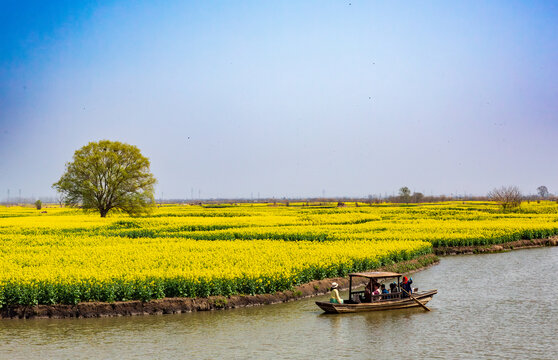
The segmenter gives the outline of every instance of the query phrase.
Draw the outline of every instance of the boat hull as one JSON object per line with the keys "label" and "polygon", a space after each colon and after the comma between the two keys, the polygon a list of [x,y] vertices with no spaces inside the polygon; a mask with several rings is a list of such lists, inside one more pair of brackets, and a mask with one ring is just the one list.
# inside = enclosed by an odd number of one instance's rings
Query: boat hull
{"label": "boat hull", "polygon": [[[348,313],[372,311],[379,311],[399,309],[418,307],[421,307],[417,302],[410,298],[385,300],[370,303],[348,304],[338,304],[334,303],[317,301],[316,303],[325,313]],[[430,290],[428,291],[413,294],[413,296],[423,304],[428,303],[437,292],[437,290]]]}

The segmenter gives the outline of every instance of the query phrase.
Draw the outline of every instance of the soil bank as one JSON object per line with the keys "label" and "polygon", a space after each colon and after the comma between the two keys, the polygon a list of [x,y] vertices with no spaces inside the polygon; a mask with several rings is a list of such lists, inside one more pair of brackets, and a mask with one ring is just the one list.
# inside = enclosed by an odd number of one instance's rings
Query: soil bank
{"label": "soil bank", "polygon": [[[279,303],[325,294],[329,292],[333,281],[337,282],[341,290],[348,289],[349,281],[344,277],[340,277],[313,281],[296,287],[291,291],[285,291],[269,294],[222,296],[214,296],[206,298],[168,298],[152,300],[147,302],[138,301],[128,301],[108,303],[104,302],[84,302],[73,305],[61,305],[10,306],[0,309],[0,318],[83,318],[121,316],[161,314],[171,314],[196,311],[202,311],[234,308]],[[438,263],[438,257],[432,253],[412,260],[402,262],[376,269],[380,271],[390,271],[402,273],[410,273],[418,271]],[[367,280],[363,278],[354,278],[353,286],[364,284]]]}
{"label": "soil bank", "polygon": [[[317,280],[296,287],[291,291],[286,291],[270,294],[223,296],[214,296],[206,298],[168,298],[152,300],[147,302],[135,301],[115,302],[111,303],[101,302],[85,302],[72,305],[8,306],[0,309],[0,318],[83,318],[121,316],[163,314],[171,314],[187,312],[237,308],[293,301],[298,299],[322,295],[328,293],[332,282],[337,282],[341,291],[348,288],[348,279],[343,277]],[[422,270],[438,263],[438,255],[475,254],[508,251],[515,249],[549,246],[558,246],[558,236],[545,239],[522,240],[494,245],[433,248],[434,253],[411,260],[372,270],[389,271],[408,274]],[[354,278],[353,286],[363,285],[367,280],[363,278]]]}
{"label": "soil bank", "polygon": [[553,237],[542,239],[521,240],[499,244],[490,245],[472,246],[444,247],[434,248],[433,252],[437,255],[443,256],[448,255],[473,254],[484,253],[490,253],[514,250],[515,249],[529,248],[549,246],[558,246],[558,236],[553,236]]}

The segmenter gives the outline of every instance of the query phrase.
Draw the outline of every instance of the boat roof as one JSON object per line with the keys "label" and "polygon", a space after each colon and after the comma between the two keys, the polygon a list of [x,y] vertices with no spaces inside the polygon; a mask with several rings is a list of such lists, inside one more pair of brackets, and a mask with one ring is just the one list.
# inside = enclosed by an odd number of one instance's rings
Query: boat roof
{"label": "boat roof", "polygon": [[402,276],[402,274],[391,272],[360,272],[356,273],[350,273],[349,276],[355,276],[369,278],[381,278],[398,277]]}

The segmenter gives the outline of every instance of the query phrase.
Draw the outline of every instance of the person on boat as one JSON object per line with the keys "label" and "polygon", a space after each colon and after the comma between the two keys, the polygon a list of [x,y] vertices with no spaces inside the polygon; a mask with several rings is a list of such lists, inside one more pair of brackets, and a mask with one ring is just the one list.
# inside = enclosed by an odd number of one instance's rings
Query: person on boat
{"label": "person on boat", "polygon": [[375,286],[378,286],[378,284],[374,279],[370,279],[369,283],[366,286],[364,292],[364,300],[363,298],[362,302],[371,302],[372,300],[372,296],[375,289]]}
{"label": "person on boat", "polygon": [[390,290],[391,291],[389,291],[391,295],[389,296],[390,300],[392,298],[397,298],[397,295],[398,291],[396,282],[393,282],[389,284]]}
{"label": "person on boat", "polygon": [[381,294],[389,294],[389,292],[386,288],[385,284],[381,284],[380,288],[381,290]]}
{"label": "person on boat", "polygon": [[[409,294],[412,293],[412,289],[411,284],[413,283],[412,278],[409,279],[405,276],[404,275],[402,283],[400,284],[401,288],[409,293]],[[405,297],[409,296],[403,292],[402,296]]]}
{"label": "person on boat", "polygon": [[365,286],[364,293],[364,297],[362,301],[363,302],[371,302],[372,296],[372,280],[370,280],[368,284]]}
{"label": "person on boat", "polygon": [[338,284],[335,282],[334,281],[331,285],[332,290],[331,292],[330,303],[344,304],[343,303],[343,299],[341,299],[341,298],[338,291]]}
{"label": "person on boat", "polygon": [[380,286],[378,283],[374,283],[373,286],[372,296],[372,300],[375,301],[380,300],[381,291]]}

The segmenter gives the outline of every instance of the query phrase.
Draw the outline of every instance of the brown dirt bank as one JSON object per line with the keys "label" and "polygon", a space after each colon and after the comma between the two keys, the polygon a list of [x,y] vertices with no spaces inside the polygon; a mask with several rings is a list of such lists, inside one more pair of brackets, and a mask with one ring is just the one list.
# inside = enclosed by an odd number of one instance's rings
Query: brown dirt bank
{"label": "brown dirt bank", "polygon": [[[154,300],[148,302],[132,301],[108,303],[98,302],[85,302],[74,305],[11,306],[0,309],[0,318],[83,318],[159,314],[166,314],[236,308],[293,301],[298,299],[322,295],[329,292],[331,282],[336,281],[341,289],[348,289],[348,278],[332,278],[330,279],[317,280],[296,287],[293,291],[278,292],[274,294],[244,295],[239,295],[227,297],[217,296],[206,298],[169,298]],[[500,244],[481,246],[469,246],[434,248],[435,254],[426,255],[413,260],[407,261],[376,269],[408,274],[419,271],[438,263],[438,256],[450,255],[488,253],[508,251],[516,249],[550,246],[558,246],[558,235],[550,238],[542,239],[522,240]],[[356,278],[355,286],[364,284],[366,280]]]}
{"label": "brown dirt bank", "polygon": [[435,254],[440,256],[449,255],[469,254],[490,253],[508,251],[516,249],[530,248],[550,246],[558,246],[558,236],[554,236],[549,238],[541,239],[522,240],[499,244],[490,245],[474,246],[445,247],[435,248],[433,249]]}
{"label": "brown dirt bank", "polygon": [[[239,295],[227,297],[217,296],[206,298],[164,298],[147,302],[137,301],[132,301],[108,303],[98,302],[85,302],[74,305],[48,305],[26,306],[13,306],[0,309],[0,318],[83,318],[100,317],[178,313],[243,307],[286,302],[329,293],[331,282],[336,281],[341,289],[348,289],[348,278],[334,278],[330,279],[317,280],[298,286],[292,291],[285,291],[272,294],[246,295]],[[430,254],[415,259],[383,267],[375,270],[390,271],[409,274],[426,268],[439,262],[437,255]],[[356,280],[355,285],[364,284],[366,279]]]}

